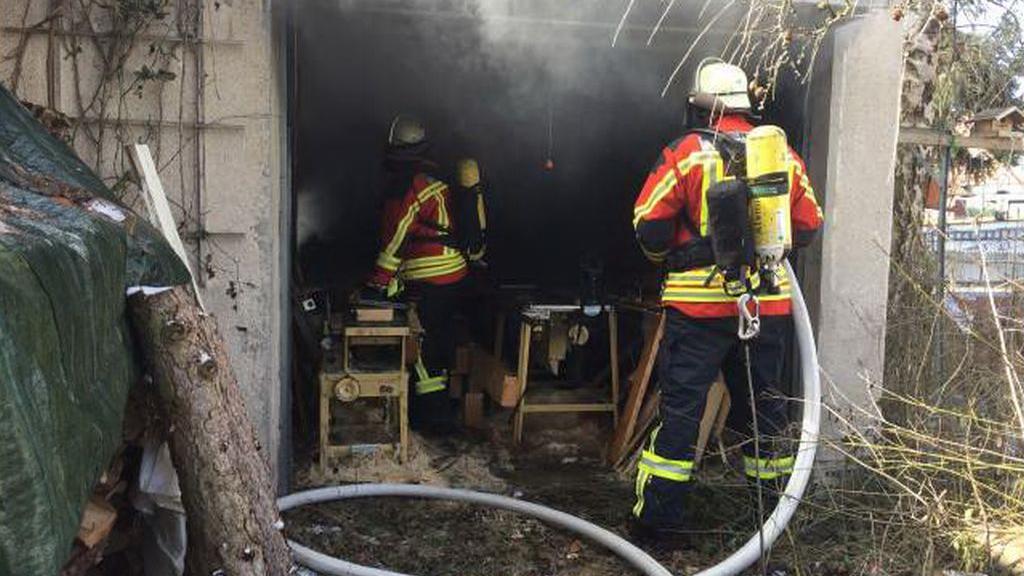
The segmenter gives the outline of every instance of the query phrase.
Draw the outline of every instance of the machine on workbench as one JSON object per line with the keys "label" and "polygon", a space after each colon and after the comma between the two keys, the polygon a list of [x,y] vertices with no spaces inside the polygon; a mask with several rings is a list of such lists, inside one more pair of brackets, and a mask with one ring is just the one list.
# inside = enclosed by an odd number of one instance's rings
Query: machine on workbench
{"label": "machine on workbench", "polygon": [[330,314],[324,326],[324,355],[319,377],[320,470],[326,470],[331,462],[348,455],[389,449],[404,463],[408,452],[408,375],[406,367],[410,353],[408,341],[413,331],[410,326],[414,311],[398,305],[386,307],[355,304],[343,312]]}

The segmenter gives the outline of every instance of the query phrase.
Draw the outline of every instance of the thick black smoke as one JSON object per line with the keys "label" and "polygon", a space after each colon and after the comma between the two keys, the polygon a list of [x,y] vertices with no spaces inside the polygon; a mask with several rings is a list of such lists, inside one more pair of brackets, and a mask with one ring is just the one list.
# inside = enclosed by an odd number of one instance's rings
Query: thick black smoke
{"label": "thick black smoke", "polygon": [[[739,7],[723,15],[695,49],[666,97],[659,96],[672,70],[721,3],[702,0],[678,0],[650,48],[645,42],[667,3],[657,0],[637,0],[614,48],[610,42],[629,0],[485,0],[463,1],[370,0],[352,1],[307,0],[296,6],[297,64],[295,175],[298,194],[298,234],[305,274],[309,282],[349,285],[359,282],[376,254],[381,151],[390,119],[399,112],[420,115],[430,126],[437,158],[446,167],[462,154],[477,157],[490,184],[491,265],[502,280],[553,285],[575,283],[580,259],[590,253],[604,260],[611,283],[625,287],[636,283],[647,267],[636,248],[630,223],[633,201],[660,149],[684,131],[684,101],[696,63],[705,56],[719,56],[742,15]],[[802,87],[784,87],[782,93],[791,121],[781,120],[793,139],[802,131],[798,113]]]}

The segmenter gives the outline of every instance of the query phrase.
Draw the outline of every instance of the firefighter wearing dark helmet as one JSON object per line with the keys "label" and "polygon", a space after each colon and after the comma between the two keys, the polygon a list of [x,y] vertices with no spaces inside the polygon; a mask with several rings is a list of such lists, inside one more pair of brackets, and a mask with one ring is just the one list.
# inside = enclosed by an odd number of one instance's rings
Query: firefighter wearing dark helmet
{"label": "firefighter wearing dark helmet", "polygon": [[456,341],[452,319],[458,306],[461,286],[467,274],[468,263],[456,235],[457,225],[452,196],[448,186],[438,176],[438,166],[428,158],[429,142],[424,124],[412,117],[401,115],[394,119],[389,129],[384,165],[386,174],[380,250],[373,273],[368,283],[371,290],[390,298],[406,292],[409,297],[418,301],[417,310],[424,332],[420,355],[414,366],[410,422],[418,430],[444,432],[454,428],[453,413],[447,389],[449,369],[454,365]]}
{"label": "firefighter wearing dark helmet", "polygon": [[[759,442],[756,454],[753,441],[744,443],[744,469],[753,487],[759,484],[771,493],[791,474],[795,456],[778,440],[788,423],[786,403],[779,389],[787,343],[792,330],[789,280],[781,266],[782,251],[770,269],[758,266],[747,211],[753,204],[743,153],[754,132],[769,128],[767,136],[783,138],[777,158],[778,191],[783,194],[778,227],[790,226],[791,246],[808,245],[823,221],[802,160],[786,143],[781,128],[753,126],[746,74],[738,67],[712,58],[700,63],[689,102],[701,126],[668,145],[654,165],[636,201],[633,220],[640,246],[651,260],[664,263],[667,271],[662,290],[662,303],[667,318],[660,351],[661,423],[652,431],[638,463],[634,527],[643,536],[662,537],[685,524],[688,494],[694,475],[695,444],[708,390],[720,371],[733,399],[729,425],[750,436],[754,436],[749,389],[753,389]],[[760,333],[748,341],[738,335],[740,299],[759,301]]]}

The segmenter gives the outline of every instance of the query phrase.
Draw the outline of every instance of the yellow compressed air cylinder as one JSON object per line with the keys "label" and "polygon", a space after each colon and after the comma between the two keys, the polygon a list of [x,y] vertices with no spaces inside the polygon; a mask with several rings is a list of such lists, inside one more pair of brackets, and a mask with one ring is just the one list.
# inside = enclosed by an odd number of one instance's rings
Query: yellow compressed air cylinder
{"label": "yellow compressed air cylinder", "polygon": [[480,175],[478,163],[474,158],[463,158],[458,161],[456,165],[456,169],[459,185],[464,188],[471,188],[480,182]]}
{"label": "yellow compressed air cylinder", "polygon": [[750,225],[754,235],[755,251],[763,264],[772,265],[781,262],[785,254],[792,246],[792,234],[790,217],[789,174],[789,150],[785,132],[777,126],[767,125],[753,128],[746,136],[746,163],[748,183],[751,194],[749,208]]}

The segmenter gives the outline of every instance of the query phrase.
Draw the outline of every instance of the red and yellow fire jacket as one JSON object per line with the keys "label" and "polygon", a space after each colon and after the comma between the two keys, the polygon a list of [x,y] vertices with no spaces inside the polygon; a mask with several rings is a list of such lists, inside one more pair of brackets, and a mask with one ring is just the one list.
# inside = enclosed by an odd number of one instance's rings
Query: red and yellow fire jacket
{"label": "red and yellow fire jacket", "polygon": [[412,177],[410,185],[404,196],[390,199],[385,203],[381,236],[381,248],[370,283],[380,286],[388,286],[396,278],[402,281],[418,281],[441,285],[457,282],[467,276],[467,262],[458,249],[451,246],[450,236],[453,226],[450,217],[450,192],[445,183],[423,173],[417,173]]}
{"label": "red and yellow fire jacket", "polygon": [[[650,173],[635,203],[633,224],[639,233],[645,224],[671,224],[667,250],[658,250],[644,245],[641,233],[641,245],[650,260],[660,262],[667,253],[709,233],[706,195],[709,187],[724,178],[725,167],[721,156],[707,135],[691,133],[667,146]],[[737,315],[736,298],[725,294],[722,275],[714,273],[714,265],[668,271],[662,287],[662,304],[691,317],[728,317]],[[789,177],[792,227],[797,245],[822,225],[822,214],[807,175],[805,165],[798,155],[790,149]],[[784,273],[778,279],[779,293],[759,295],[761,315],[788,315],[791,311],[789,280]],[[714,130],[725,133],[747,134],[753,127],[744,116],[729,115],[721,118]],[[755,287],[759,281],[755,271],[750,280]]]}

